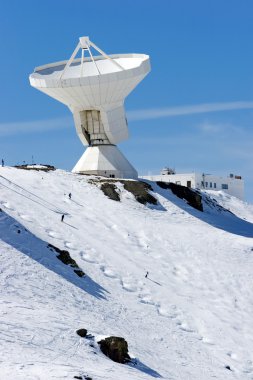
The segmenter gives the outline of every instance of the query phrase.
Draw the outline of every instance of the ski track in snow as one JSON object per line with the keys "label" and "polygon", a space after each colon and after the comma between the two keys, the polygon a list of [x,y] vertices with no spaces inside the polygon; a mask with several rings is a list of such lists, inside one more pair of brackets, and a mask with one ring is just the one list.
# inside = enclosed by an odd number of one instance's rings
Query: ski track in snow
{"label": "ski track in snow", "polygon": [[[166,211],[157,211],[138,204],[130,197],[122,195],[122,204],[109,200],[96,187],[86,183],[84,178],[60,171],[42,174],[3,168],[5,176],[59,208],[65,208],[68,213],[63,223],[59,222],[61,215],[49,210],[46,204],[33,204],[11,190],[1,188],[1,208],[18,222],[10,225],[9,239],[15,239],[15,248],[4,240],[1,246],[3,263],[1,284],[5,298],[1,297],[0,304],[1,342],[4,353],[0,369],[4,380],[15,374],[16,379],[28,379],[69,378],[81,374],[100,379],[144,379],[161,376],[166,379],[253,379],[252,303],[251,299],[252,275],[248,269],[253,260],[253,239],[231,234],[200,220],[183,209],[183,203],[168,192],[168,198],[158,193],[158,199]],[[68,250],[81,268],[107,291],[105,300],[101,301],[84,292],[54,272],[54,263],[50,264],[51,270],[43,267],[46,257],[39,259],[42,265],[30,260],[34,247],[28,244],[21,254],[17,248],[26,228],[44,241]],[[129,347],[141,361],[135,368],[117,365],[92,348],[87,340],[79,339],[74,331],[82,325],[95,334],[124,336],[129,342]],[[247,210],[247,218],[251,219],[250,211],[233,198],[231,202],[235,210]],[[72,185],[73,202],[66,198]],[[4,226],[7,218],[3,217],[3,233],[7,233]],[[145,278],[146,270],[150,274]]]}

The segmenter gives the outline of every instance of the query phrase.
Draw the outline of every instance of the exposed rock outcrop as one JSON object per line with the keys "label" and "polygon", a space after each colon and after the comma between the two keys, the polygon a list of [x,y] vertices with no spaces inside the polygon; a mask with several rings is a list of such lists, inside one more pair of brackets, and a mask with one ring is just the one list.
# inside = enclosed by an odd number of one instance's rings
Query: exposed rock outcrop
{"label": "exposed rock outcrop", "polygon": [[121,337],[110,336],[98,342],[100,346],[101,351],[108,357],[112,360],[119,363],[124,363],[122,364],[129,362],[131,359],[128,353],[128,345],[125,339]]}
{"label": "exposed rock outcrop", "polygon": [[202,198],[200,194],[196,191],[190,188],[180,185],[172,183],[168,183],[160,181],[158,181],[157,184],[160,187],[164,189],[169,189],[177,196],[182,199],[185,199],[189,205],[198,210],[203,212]]}
{"label": "exposed rock outcrop", "polygon": [[116,201],[120,201],[120,190],[117,186],[117,182],[123,184],[125,190],[133,194],[136,200],[140,203],[145,205],[150,204],[157,205],[158,203],[157,199],[149,192],[153,190],[149,184],[141,181],[129,180],[115,179],[93,179],[88,182],[93,184],[100,185],[101,190],[103,191],[105,195],[111,199]]}
{"label": "exposed rock outcrop", "polygon": [[27,170],[42,171],[47,172],[56,170],[56,168],[54,166],[46,164],[41,164],[37,165],[33,164],[24,164],[22,165],[18,165],[14,166],[15,168],[20,169]]}
{"label": "exposed rock outcrop", "polygon": [[85,274],[79,267],[74,259],[72,258],[67,250],[62,250],[55,246],[51,244],[48,244],[47,246],[50,250],[50,251],[58,253],[58,254],[56,257],[63,263],[72,267],[73,268],[77,268],[73,271],[80,277],[81,277],[85,276]]}
{"label": "exposed rock outcrop", "polygon": [[140,181],[122,181],[125,189],[133,194],[138,202],[145,205],[145,204],[149,203],[150,204],[157,205],[157,199],[152,195],[149,192],[153,190],[151,186],[148,183]]}
{"label": "exposed rock outcrop", "polygon": [[120,196],[118,192],[117,191],[117,186],[113,183],[105,182],[101,184],[101,189],[106,196],[112,200],[116,201],[120,201]]}

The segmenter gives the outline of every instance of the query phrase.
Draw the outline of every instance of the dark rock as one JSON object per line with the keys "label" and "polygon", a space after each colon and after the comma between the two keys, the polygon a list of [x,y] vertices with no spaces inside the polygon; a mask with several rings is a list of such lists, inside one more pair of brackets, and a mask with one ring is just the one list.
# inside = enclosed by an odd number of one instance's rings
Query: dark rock
{"label": "dark rock", "polygon": [[231,371],[232,371],[231,367],[228,365],[226,366],[225,367],[225,368]]}
{"label": "dark rock", "polygon": [[160,187],[164,189],[170,189],[172,192],[174,194],[180,198],[186,200],[189,205],[198,210],[203,212],[202,197],[198,192],[193,190],[193,189],[187,187],[172,183],[168,183],[160,181],[158,181],[157,184]]}
{"label": "dark rock", "polygon": [[74,379],[83,380],[83,377],[79,376],[74,376]]}
{"label": "dark rock", "polygon": [[58,253],[58,254],[56,257],[63,263],[72,267],[77,269],[74,269],[75,274],[79,277],[84,277],[85,275],[85,274],[79,267],[74,259],[72,258],[67,250],[62,250],[55,246],[51,244],[48,244],[47,246],[50,250],[50,251]]}
{"label": "dark rock", "polygon": [[63,249],[57,257],[58,259],[64,263],[64,264],[69,265],[72,267],[78,268],[78,266],[74,259],[72,259],[68,251],[64,250]]}
{"label": "dark rock", "polygon": [[101,189],[106,196],[112,200],[116,201],[120,201],[120,197],[119,194],[116,189],[117,189],[116,185],[112,183],[104,182],[106,183],[102,183],[101,188]]}
{"label": "dark rock", "polygon": [[87,333],[87,329],[81,328],[83,329],[78,329],[76,332],[78,336],[79,334],[79,336],[84,338],[85,336],[86,338]]}
{"label": "dark rock", "polygon": [[138,202],[145,205],[145,204],[149,203],[150,204],[157,205],[157,199],[148,192],[153,190],[151,186],[148,184],[144,182],[136,181],[122,181],[125,189],[133,194]]}
{"label": "dark rock", "polygon": [[85,276],[85,273],[80,269],[75,269],[74,271],[77,275],[77,276],[81,277]]}
{"label": "dark rock", "polygon": [[125,363],[129,362],[131,358],[128,354],[128,345],[124,338],[112,336],[99,341],[98,343],[100,346],[101,351],[108,357],[112,360],[119,363]]}
{"label": "dark rock", "polygon": [[56,168],[54,166],[46,164],[38,164],[42,167],[40,168],[33,166],[35,164],[25,164],[23,165],[18,165],[14,166],[15,168],[20,169],[27,170],[42,171],[47,172],[56,170]]}
{"label": "dark rock", "polygon": [[145,182],[132,180],[110,179],[100,179],[96,180],[89,181],[93,184],[101,183],[101,189],[104,193],[107,196],[111,199],[116,201],[120,201],[120,196],[117,187],[115,183],[117,182],[123,184],[124,189],[132,193],[137,201],[142,204],[148,204],[146,203],[157,205],[158,203],[156,198],[149,193],[149,192],[153,190],[151,186]]}
{"label": "dark rock", "polygon": [[74,259],[72,259],[68,251],[66,250],[62,250],[55,246],[51,244],[48,244],[48,248],[57,252],[58,253],[57,258],[65,264],[75,268],[79,268],[77,264]]}
{"label": "dark rock", "polygon": [[20,234],[21,232],[20,228],[19,230],[18,228],[17,233]]}

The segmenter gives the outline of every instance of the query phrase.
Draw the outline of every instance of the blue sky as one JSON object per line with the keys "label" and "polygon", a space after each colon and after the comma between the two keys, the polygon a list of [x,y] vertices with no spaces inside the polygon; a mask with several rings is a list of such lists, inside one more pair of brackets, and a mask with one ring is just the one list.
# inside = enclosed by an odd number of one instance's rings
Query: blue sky
{"label": "blue sky", "polygon": [[204,0],[126,0],[122,1],[106,0],[87,1],[83,0],[21,0],[2,0],[0,18],[0,47],[2,52],[0,62],[1,88],[0,121],[0,151],[7,164],[12,165],[23,161],[31,162],[32,158],[39,163],[49,163],[68,170],[72,168],[85,149],[76,134],[71,114],[66,107],[30,86],[28,78],[34,67],[57,60],[68,59],[77,43],[79,36],[86,35],[107,53],[145,53],[151,56],[152,71],[127,99],[125,105],[129,122],[130,140],[120,144],[120,148],[140,174],[157,173],[166,165],[173,166],[179,172],[194,171],[225,175],[230,173],[241,174],[245,181],[245,197],[253,204],[253,96],[253,0],[236,1]]}

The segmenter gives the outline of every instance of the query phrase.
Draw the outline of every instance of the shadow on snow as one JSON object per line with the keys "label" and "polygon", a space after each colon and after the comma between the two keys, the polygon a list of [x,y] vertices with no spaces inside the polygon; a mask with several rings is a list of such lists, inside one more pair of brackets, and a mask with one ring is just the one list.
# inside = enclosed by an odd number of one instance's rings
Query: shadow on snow
{"label": "shadow on snow", "polygon": [[[252,238],[253,236],[253,224],[240,218],[234,214],[223,208],[215,205],[211,198],[206,195],[202,195],[202,200],[204,211],[202,212],[197,210],[192,207],[182,199],[173,194],[171,190],[167,189],[163,189],[154,183],[155,182],[145,181],[150,183],[153,187],[154,191],[161,195],[165,198],[184,211],[193,216],[217,228],[236,235]],[[209,205],[212,203],[213,207]]]}
{"label": "shadow on snow", "polygon": [[156,371],[146,365],[137,359],[133,359],[128,365],[133,368],[145,373],[146,374],[152,377],[157,378],[162,378],[162,376]]}
{"label": "shadow on snow", "polygon": [[45,267],[46,268],[52,271],[82,290],[99,299],[106,299],[105,294],[109,292],[102,287],[88,276],[86,274],[83,278],[78,277],[74,270],[71,266],[66,265],[57,259],[56,254],[51,251],[47,246],[49,243],[40,239],[29,231],[21,224],[3,211],[0,211],[0,239]]}

